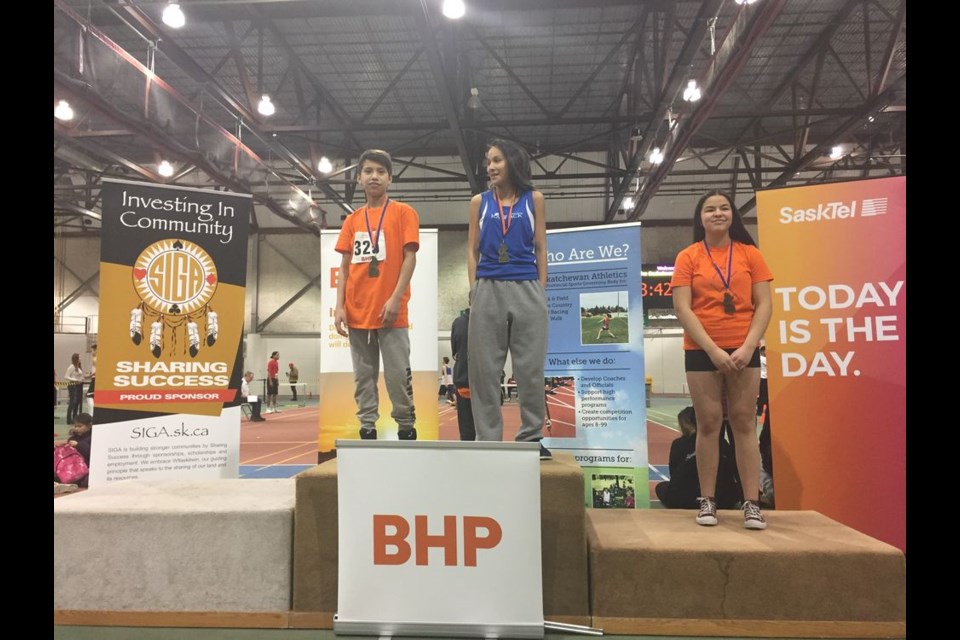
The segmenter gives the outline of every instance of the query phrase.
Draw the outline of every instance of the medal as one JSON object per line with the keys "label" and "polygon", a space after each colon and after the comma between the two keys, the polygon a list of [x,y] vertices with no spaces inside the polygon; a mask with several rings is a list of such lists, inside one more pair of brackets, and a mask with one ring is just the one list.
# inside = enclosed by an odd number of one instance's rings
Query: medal
{"label": "medal", "polygon": [[385,214],[391,199],[387,198],[384,203],[381,213],[376,235],[373,234],[370,225],[368,213],[368,207],[364,210],[366,224],[368,235],[371,239],[373,256],[368,264],[368,273],[369,277],[374,278],[379,277],[380,273],[379,266],[379,261],[377,257],[379,250],[379,241]]}
{"label": "medal", "polygon": [[728,261],[726,279],[719,267],[713,259],[705,238],[703,241],[705,250],[718,275],[724,287],[723,309],[726,314],[731,315],[735,313],[736,309],[733,296],[730,290],[730,285],[732,278],[732,258],[734,241],[730,239],[728,247]]}
{"label": "medal", "polygon": [[495,195],[500,214],[501,227],[502,231],[502,239],[499,247],[498,260],[499,264],[505,264],[509,262],[509,253],[505,241],[507,235],[510,229],[512,221],[512,211],[519,199],[519,194],[514,194],[514,200],[506,214],[504,214],[503,204],[500,199],[498,191],[494,190]]}
{"label": "medal", "polygon": [[723,302],[723,306],[725,313],[730,314],[734,314],[736,309],[735,308],[733,297],[728,290],[724,295]]}

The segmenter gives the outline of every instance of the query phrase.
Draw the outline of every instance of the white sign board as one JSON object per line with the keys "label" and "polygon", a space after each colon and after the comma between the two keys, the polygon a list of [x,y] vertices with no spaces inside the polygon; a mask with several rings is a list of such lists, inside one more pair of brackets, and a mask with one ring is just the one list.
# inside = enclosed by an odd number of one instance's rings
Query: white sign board
{"label": "white sign board", "polygon": [[542,638],[544,633],[541,562],[539,447],[537,443],[381,441],[339,440],[337,444],[339,533],[338,610],[334,626],[337,634]]}

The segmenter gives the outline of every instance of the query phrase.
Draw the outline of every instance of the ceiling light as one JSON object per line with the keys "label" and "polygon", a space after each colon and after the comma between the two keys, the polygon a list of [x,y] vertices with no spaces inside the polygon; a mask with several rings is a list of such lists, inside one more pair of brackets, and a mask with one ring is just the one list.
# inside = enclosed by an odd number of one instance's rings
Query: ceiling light
{"label": "ceiling light", "polygon": [[663,154],[659,147],[654,147],[649,154],[648,159],[651,164],[658,164],[662,162],[664,158]]}
{"label": "ceiling light", "polygon": [[626,210],[632,210],[635,205],[634,201],[632,197],[626,197],[622,200],[621,209]]}
{"label": "ceiling light", "polygon": [[475,87],[470,89],[470,96],[467,101],[466,105],[468,109],[473,110],[478,110],[481,105],[479,97],[479,90]]}
{"label": "ceiling light", "polygon": [[735,4],[741,5],[745,4],[750,5],[754,4],[757,0],[735,0]]}
{"label": "ceiling light", "polygon": [[831,152],[829,157],[834,160],[839,159],[843,154],[843,147],[840,145],[836,145],[832,147]]}
{"label": "ceiling light", "polygon": [[62,121],[68,121],[73,119],[74,115],[74,111],[66,100],[60,100],[55,108],[54,116]]}
{"label": "ceiling light", "polygon": [[164,10],[162,16],[163,22],[170,27],[177,29],[183,27],[185,23],[185,17],[179,5],[175,2],[171,2]]}
{"label": "ceiling light", "polygon": [[463,0],[444,0],[442,7],[442,12],[444,16],[450,19],[460,19],[465,13],[466,8]]}
{"label": "ceiling light", "polygon": [[683,93],[683,100],[690,102],[697,102],[701,97],[701,91],[697,85],[696,80],[689,80],[688,84]]}
{"label": "ceiling light", "polygon": [[318,166],[318,170],[322,173],[330,173],[333,169],[333,165],[329,158],[323,155],[319,161]]}
{"label": "ceiling light", "polygon": [[272,116],[275,112],[275,107],[268,95],[263,95],[261,100],[258,105],[258,112],[265,116]]}
{"label": "ceiling light", "polygon": [[158,168],[158,173],[163,177],[171,177],[174,172],[174,168],[168,161],[164,160],[159,163]]}

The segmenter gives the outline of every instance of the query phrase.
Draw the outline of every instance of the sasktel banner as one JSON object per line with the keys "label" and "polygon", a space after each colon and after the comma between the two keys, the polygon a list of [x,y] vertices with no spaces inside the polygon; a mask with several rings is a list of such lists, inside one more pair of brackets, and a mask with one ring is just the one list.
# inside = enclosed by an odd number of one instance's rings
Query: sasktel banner
{"label": "sasktel banner", "polygon": [[544,638],[541,562],[539,447],[535,443],[367,441],[345,440],[338,443],[338,609],[334,626],[335,632],[376,636],[405,635],[452,637],[481,637]]}
{"label": "sasktel banner", "polygon": [[238,477],[240,360],[243,328],[248,227],[252,200],[248,195],[126,181],[103,180],[98,355],[90,486],[125,479]]}
{"label": "sasktel banner", "polygon": [[815,510],[905,551],[905,476],[906,326],[905,177],[896,177],[762,191],[757,194],[759,233],[763,254],[772,270],[773,316],[766,336],[776,508]]}

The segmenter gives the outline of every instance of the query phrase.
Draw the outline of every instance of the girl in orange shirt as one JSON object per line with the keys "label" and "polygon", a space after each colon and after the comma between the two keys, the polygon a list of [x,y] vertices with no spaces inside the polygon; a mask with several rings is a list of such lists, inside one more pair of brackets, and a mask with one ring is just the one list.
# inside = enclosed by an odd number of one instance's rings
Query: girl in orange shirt
{"label": "girl in orange shirt", "polygon": [[684,330],[686,376],[698,422],[696,449],[700,488],[698,524],[709,526],[717,524],[715,489],[719,456],[719,436],[724,415],[724,396],[735,441],[737,463],[745,500],[743,504],[744,524],[747,529],[765,529],[767,525],[758,505],[760,460],[756,428],[756,403],[760,377],[759,342],[768,325],[772,312],[770,282],[773,276],[744,226],[739,211],[727,195],[719,191],[710,191],[699,200],[693,219],[693,243],[677,255],[672,285],[675,312]]}

